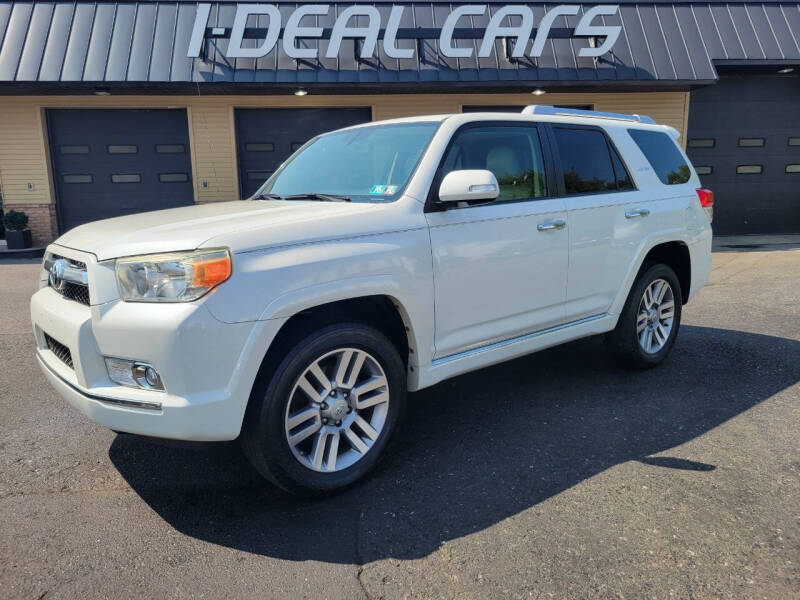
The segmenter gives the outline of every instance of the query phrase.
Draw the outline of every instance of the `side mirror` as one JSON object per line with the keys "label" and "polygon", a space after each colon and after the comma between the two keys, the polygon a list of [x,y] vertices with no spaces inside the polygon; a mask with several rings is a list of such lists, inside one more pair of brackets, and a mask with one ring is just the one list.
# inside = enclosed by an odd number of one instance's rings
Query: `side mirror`
{"label": "side mirror", "polygon": [[456,170],[449,173],[443,178],[439,190],[439,201],[444,203],[482,201],[493,201],[499,196],[499,187],[496,177],[490,170]]}

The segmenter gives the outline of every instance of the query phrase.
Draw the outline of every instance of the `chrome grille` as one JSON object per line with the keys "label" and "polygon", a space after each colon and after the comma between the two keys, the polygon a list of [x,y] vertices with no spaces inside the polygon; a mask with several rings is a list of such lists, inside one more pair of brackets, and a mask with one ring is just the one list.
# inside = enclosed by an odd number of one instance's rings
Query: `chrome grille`
{"label": "chrome grille", "polygon": [[44,336],[48,349],[52,352],[63,362],[72,369],[74,369],[71,353],[68,347],[62,344],[44,332]]}
{"label": "chrome grille", "polygon": [[[89,306],[90,302],[86,263],[53,254],[49,254],[45,256],[44,268],[48,273],[48,285],[67,299]],[[60,279],[56,278],[53,269],[56,262],[60,262],[63,266]]]}
{"label": "chrome grille", "polygon": [[65,283],[63,289],[59,292],[66,298],[88,306],[90,303],[88,287],[79,284]]}

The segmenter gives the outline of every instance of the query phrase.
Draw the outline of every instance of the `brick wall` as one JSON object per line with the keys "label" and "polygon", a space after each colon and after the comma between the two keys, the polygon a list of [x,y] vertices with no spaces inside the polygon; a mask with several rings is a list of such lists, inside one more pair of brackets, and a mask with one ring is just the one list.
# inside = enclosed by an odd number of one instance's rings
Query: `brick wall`
{"label": "brick wall", "polygon": [[45,246],[52,241],[58,236],[57,227],[57,219],[54,205],[40,204],[15,204],[4,205],[4,212],[15,210],[24,212],[29,217],[28,226],[32,233],[32,241],[34,247],[40,247]]}

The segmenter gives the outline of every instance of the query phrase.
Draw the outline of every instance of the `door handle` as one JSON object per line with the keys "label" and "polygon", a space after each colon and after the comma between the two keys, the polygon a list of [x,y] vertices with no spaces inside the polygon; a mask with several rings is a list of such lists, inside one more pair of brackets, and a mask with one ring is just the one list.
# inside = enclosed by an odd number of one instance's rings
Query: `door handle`
{"label": "door handle", "polygon": [[633,210],[625,212],[625,217],[629,219],[648,216],[651,212],[647,209],[637,209]]}
{"label": "door handle", "polygon": [[537,230],[542,231],[557,230],[564,229],[566,225],[566,221],[559,219],[557,220],[547,221],[537,225]]}

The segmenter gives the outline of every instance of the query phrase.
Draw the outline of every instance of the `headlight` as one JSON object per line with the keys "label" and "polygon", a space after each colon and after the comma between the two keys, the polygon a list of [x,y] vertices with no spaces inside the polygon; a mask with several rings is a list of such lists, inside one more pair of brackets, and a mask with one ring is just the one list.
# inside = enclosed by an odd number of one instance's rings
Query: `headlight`
{"label": "headlight", "polygon": [[123,258],[116,261],[116,278],[121,299],[126,301],[147,302],[189,302],[199,298],[230,277],[232,270],[232,262],[230,252],[226,249],[214,249]]}

